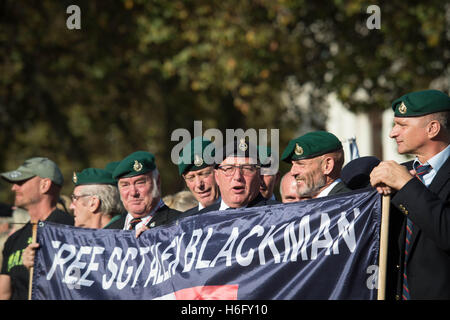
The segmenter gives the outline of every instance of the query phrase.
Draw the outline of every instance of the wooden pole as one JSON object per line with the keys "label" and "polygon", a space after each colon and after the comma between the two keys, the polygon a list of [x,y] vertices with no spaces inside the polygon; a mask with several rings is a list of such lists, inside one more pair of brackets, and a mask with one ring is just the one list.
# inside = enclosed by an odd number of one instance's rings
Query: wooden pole
{"label": "wooden pole", "polygon": [[[28,300],[31,300],[32,291],[32,287],[33,275],[34,267],[31,267],[29,271],[29,281],[28,296]],[[37,224],[38,222],[34,223],[32,223],[32,243],[36,243],[37,231]]]}
{"label": "wooden pole", "polygon": [[379,258],[378,281],[378,300],[385,300],[386,280],[387,261],[388,245],[388,233],[389,225],[390,203],[390,196],[382,196],[382,214],[380,236],[380,245]]}

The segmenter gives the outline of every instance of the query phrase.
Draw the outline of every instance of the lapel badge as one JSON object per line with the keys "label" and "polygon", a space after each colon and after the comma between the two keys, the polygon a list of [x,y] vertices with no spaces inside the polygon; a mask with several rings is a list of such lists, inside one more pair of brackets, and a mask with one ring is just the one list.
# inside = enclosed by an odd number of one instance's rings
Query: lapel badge
{"label": "lapel badge", "polygon": [[303,148],[296,143],[295,150],[296,151],[294,151],[296,155],[300,156],[302,155],[304,151]]}
{"label": "lapel badge", "polygon": [[139,163],[136,159],[133,166],[133,169],[137,172],[141,171],[143,167],[143,166],[140,162]]}
{"label": "lapel badge", "polygon": [[155,222],[152,222],[149,226],[150,228],[155,227]]}
{"label": "lapel badge", "polygon": [[241,138],[240,141],[239,145],[239,149],[244,152],[248,149],[248,146],[246,142],[245,143],[245,138]]}
{"label": "lapel badge", "polygon": [[204,162],[202,158],[197,154],[195,154],[194,157],[194,165],[198,167],[202,166]]}
{"label": "lapel badge", "polygon": [[401,102],[400,106],[399,106],[398,110],[401,114],[405,114],[407,112],[407,108],[405,104],[403,103],[405,102]]}
{"label": "lapel badge", "polygon": [[73,174],[72,181],[76,184],[78,180],[76,172],[73,172]]}

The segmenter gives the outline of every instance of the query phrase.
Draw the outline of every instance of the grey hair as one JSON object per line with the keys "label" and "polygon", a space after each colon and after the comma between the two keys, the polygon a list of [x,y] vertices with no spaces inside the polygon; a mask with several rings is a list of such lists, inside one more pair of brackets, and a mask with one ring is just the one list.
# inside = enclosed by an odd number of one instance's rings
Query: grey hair
{"label": "grey hair", "polygon": [[444,130],[448,133],[450,133],[450,112],[448,111],[441,111],[443,112],[438,112],[431,114],[431,118],[438,121]]}
{"label": "grey hair", "polygon": [[112,185],[104,185],[94,184],[92,185],[84,185],[82,190],[88,194],[97,197],[100,201],[100,212],[110,215],[121,214],[126,211],[121,201],[119,192],[117,187]]}
{"label": "grey hair", "polygon": [[161,197],[161,191],[158,185],[158,180],[160,175],[158,170],[156,167],[152,172],[151,170],[153,187],[152,193],[152,197],[153,199],[156,198]]}

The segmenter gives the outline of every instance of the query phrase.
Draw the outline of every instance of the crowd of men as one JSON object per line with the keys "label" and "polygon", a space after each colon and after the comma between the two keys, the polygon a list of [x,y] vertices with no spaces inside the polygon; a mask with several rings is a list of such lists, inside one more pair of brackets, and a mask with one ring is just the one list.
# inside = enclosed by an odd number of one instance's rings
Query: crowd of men
{"label": "crowd of men", "polygon": [[[198,205],[182,212],[168,206],[163,200],[161,192],[161,178],[157,168],[155,156],[148,151],[136,151],[119,161],[111,162],[104,168],[88,168],[73,174],[72,180],[74,187],[70,206],[74,217],[56,208],[64,180],[57,165],[51,159],[39,157],[28,159],[14,171],[2,173],[1,177],[12,185],[11,189],[15,194],[15,206],[27,209],[31,221],[10,236],[4,246],[0,278],[0,299],[27,299],[29,270],[33,265],[38,243],[31,243],[32,225],[38,221],[48,221],[87,228],[136,230],[136,237],[148,229],[164,225],[177,220],[181,223],[184,217],[199,215],[212,211],[263,206],[281,203],[274,198],[274,189],[279,184],[282,203],[295,202],[347,192],[361,188],[376,188],[380,194],[391,195],[391,199],[390,248],[387,289],[387,298],[407,299],[450,299],[450,160],[450,97],[441,91],[426,90],[406,94],[393,102],[394,124],[390,137],[396,140],[399,154],[413,154],[416,160],[401,164],[391,161],[381,161],[373,157],[363,157],[351,161],[344,167],[344,151],[338,138],[330,132],[313,131],[291,140],[279,158],[291,165],[290,171],[283,176],[269,164],[277,160],[269,148],[254,145],[244,137],[235,139],[224,146],[217,146],[203,137],[196,137],[181,150],[178,167],[179,173]],[[215,158],[214,163],[205,160]]]}

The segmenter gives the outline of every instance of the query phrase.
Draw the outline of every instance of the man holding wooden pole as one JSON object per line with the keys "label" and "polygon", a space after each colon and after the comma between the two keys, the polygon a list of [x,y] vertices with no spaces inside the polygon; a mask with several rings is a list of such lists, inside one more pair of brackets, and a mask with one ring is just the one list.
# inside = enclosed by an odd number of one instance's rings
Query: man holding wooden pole
{"label": "man holding wooden pole", "polygon": [[[450,97],[441,91],[433,90],[426,90],[406,94],[393,102],[392,107],[395,113],[394,124],[390,137],[396,140],[399,154],[412,154],[416,156],[414,161],[401,165],[393,161],[383,161],[370,173],[371,183],[381,193],[385,195],[392,194],[391,203],[395,212],[391,213],[393,223],[390,233],[397,237],[396,241],[391,243],[389,250],[396,252],[398,248],[397,278],[395,286],[395,296],[396,300],[423,299],[450,299],[450,133]],[[398,218],[403,219],[403,224],[397,222]],[[400,229],[392,229],[399,225]]]}
{"label": "man holding wooden pole", "polygon": [[5,300],[9,299],[16,300],[27,300],[29,285],[29,272],[22,262],[22,254],[26,247],[32,242],[32,230],[38,221],[48,221],[65,224],[73,225],[74,220],[70,215],[56,208],[63,182],[63,177],[57,165],[51,160],[47,158],[36,157],[27,160],[16,170],[0,174],[2,178],[12,184],[11,190],[15,193],[15,206],[23,208],[27,210],[30,216],[30,222],[10,236],[5,244],[3,252],[3,261],[0,274],[0,299]]}

